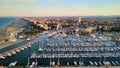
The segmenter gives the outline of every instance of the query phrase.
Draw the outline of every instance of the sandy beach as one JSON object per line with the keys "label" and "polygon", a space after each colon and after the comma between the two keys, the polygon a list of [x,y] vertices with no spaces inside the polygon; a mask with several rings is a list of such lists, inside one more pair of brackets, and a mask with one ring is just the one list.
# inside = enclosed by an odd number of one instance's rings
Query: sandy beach
{"label": "sandy beach", "polygon": [[[6,39],[6,33],[10,28],[11,30],[11,28],[16,30],[17,31],[22,32],[25,27],[28,23],[21,18],[17,18],[16,21],[13,22],[13,23],[2,29],[0,29],[0,40],[1,44],[0,45],[0,49],[7,47],[11,45],[15,45],[14,44],[24,41],[21,39],[17,39],[17,41],[13,43],[9,42],[10,41],[4,42]],[[2,44],[2,42],[3,42],[3,43]]]}

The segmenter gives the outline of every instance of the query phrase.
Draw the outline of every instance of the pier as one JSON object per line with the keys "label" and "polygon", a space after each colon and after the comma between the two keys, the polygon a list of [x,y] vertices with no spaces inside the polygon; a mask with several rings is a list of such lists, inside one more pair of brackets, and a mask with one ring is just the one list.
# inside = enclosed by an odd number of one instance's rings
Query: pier
{"label": "pier", "polygon": [[3,53],[0,54],[0,59],[5,59],[5,57],[14,55],[20,52],[32,47],[33,44],[39,42],[41,40],[35,40],[31,42],[27,42],[29,43],[15,48],[7,51]]}

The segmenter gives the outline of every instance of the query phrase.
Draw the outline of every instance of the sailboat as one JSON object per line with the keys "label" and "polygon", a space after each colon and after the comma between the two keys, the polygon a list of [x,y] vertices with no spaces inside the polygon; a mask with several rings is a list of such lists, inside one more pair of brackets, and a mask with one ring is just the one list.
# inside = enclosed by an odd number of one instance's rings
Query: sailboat
{"label": "sailboat", "polygon": [[0,59],[4,59],[6,58],[2,55],[0,55]]}
{"label": "sailboat", "polygon": [[53,67],[55,65],[55,61],[53,61],[52,63]]}
{"label": "sailboat", "polygon": [[13,62],[12,62],[8,65],[11,66],[15,66],[17,63],[17,61]]}
{"label": "sailboat", "polygon": [[37,58],[37,54],[33,51],[33,52],[30,58]]}
{"label": "sailboat", "polygon": [[35,66],[39,65],[38,64],[37,59],[36,57],[36,61]]}
{"label": "sailboat", "polygon": [[58,67],[60,65],[59,56],[58,58],[58,63],[57,61]]}
{"label": "sailboat", "polygon": [[50,66],[52,66],[51,57],[50,58]]}
{"label": "sailboat", "polygon": [[42,46],[41,47],[39,43],[39,50],[37,51],[43,51],[43,47]]}
{"label": "sailboat", "polygon": [[88,62],[92,65],[94,65],[92,61]]}
{"label": "sailboat", "polygon": [[75,61],[74,60],[74,65],[77,66],[77,62]]}
{"label": "sailboat", "polygon": [[67,66],[69,66],[69,62],[68,61]]}
{"label": "sailboat", "polygon": [[28,61],[27,65],[29,68],[30,62],[30,60],[28,56]]}

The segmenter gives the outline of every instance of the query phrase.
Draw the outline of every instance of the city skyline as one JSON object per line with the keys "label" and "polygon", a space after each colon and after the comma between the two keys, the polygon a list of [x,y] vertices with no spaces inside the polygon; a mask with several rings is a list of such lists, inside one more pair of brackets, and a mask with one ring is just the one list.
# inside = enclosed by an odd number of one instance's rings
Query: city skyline
{"label": "city skyline", "polygon": [[120,4],[120,0],[83,0],[85,1],[81,0],[0,0],[0,7],[1,11],[0,12],[0,16],[86,16],[103,15],[120,15],[120,7],[119,9]]}

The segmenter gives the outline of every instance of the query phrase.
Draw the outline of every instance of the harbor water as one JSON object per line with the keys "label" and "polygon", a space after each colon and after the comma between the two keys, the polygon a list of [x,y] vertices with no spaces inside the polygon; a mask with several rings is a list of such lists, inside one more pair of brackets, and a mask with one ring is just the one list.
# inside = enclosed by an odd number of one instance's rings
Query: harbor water
{"label": "harbor water", "polygon": [[[72,38],[75,38],[74,35],[70,35],[66,38],[64,38],[60,36],[59,35],[58,39],[53,39],[47,36],[49,35],[46,34],[41,36],[40,36],[30,41],[26,41],[19,43],[15,45],[10,46],[1,50],[0,49],[0,53],[10,50],[23,45],[28,44],[28,43],[33,41],[34,40],[39,40],[42,42],[39,42],[32,44],[32,47],[20,52],[15,54],[15,55],[5,57],[5,59],[0,59],[0,65],[8,66],[11,62],[13,62],[17,61],[17,66],[27,66],[28,62],[31,64],[33,63],[31,62],[37,62],[38,64],[38,66],[51,66],[51,62],[55,64],[56,66],[58,63],[58,59],[61,66],[65,66],[69,65],[74,66],[78,65],[89,66],[100,66],[104,65],[104,61],[106,61],[110,63],[111,65],[115,66],[119,66],[120,64],[120,59],[118,54],[117,53],[118,52],[120,51],[118,50],[116,50],[116,53],[113,51],[112,50],[113,55],[109,54],[111,55],[106,55],[106,59],[104,56],[105,55],[101,56],[97,55],[99,56],[97,57],[93,55],[89,55],[85,56],[83,54],[87,54],[91,53],[87,51],[84,52],[80,51],[76,51],[71,49],[71,51],[57,51],[61,48],[64,49],[64,47],[62,43],[65,43],[65,39],[66,40],[69,40],[66,43],[68,43],[67,49],[68,48],[82,48],[82,45],[84,49],[85,46],[83,45],[89,45],[85,43],[84,42],[87,42],[85,41],[86,39],[88,44],[88,41],[90,45],[91,44],[93,44],[93,42],[90,42],[91,41],[87,39],[90,39],[91,38],[87,36],[83,36],[80,38],[76,38],[76,40],[81,40],[79,45],[81,45],[81,47],[77,46],[71,46],[74,45],[74,44],[77,45],[76,43],[78,43]],[[111,44],[112,46],[117,48],[118,44],[117,46],[116,41],[114,41],[114,42],[110,44],[110,42],[101,42],[100,44],[104,46],[105,45],[109,45],[109,48]],[[58,57],[58,54],[59,55],[63,55],[66,54],[70,54],[74,56],[75,55],[79,54],[79,57],[69,57],[71,56],[63,57]],[[35,58],[31,58],[31,56],[33,53],[37,54],[39,56],[43,56],[44,54],[44,57],[38,58],[39,57]],[[114,39],[114,37],[108,37],[108,39],[104,38],[100,39],[103,40],[111,41],[109,40]],[[40,47],[44,47],[44,50],[46,51],[38,51]],[[54,57],[47,57],[47,55],[54,55],[54,56]],[[55,55],[57,55],[57,56],[56,58]],[[102,50],[101,53],[103,53]],[[98,41],[97,43],[99,43]],[[43,42],[43,46],[42,44]],[[46,58],[45,56],[46,54]],[[73,40],[70,40],[71,39]],[[71,42],[72,41],[74,42]],[[53,45],[55,46],[52,46]],[[57,46],[58,45],[60,46]],[[114,55],[116,56],[113,56]]]}

